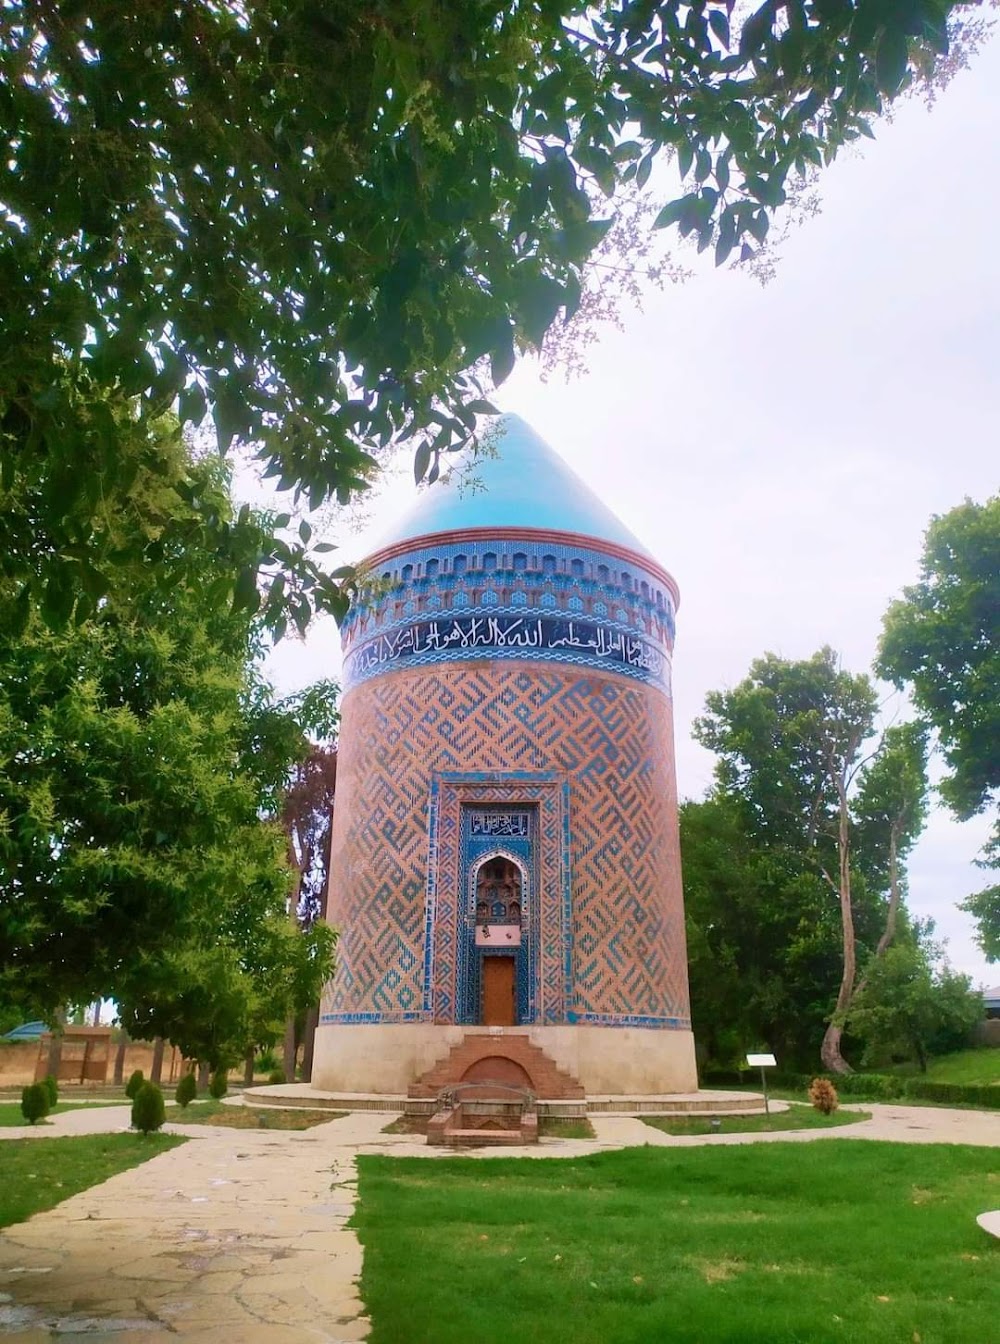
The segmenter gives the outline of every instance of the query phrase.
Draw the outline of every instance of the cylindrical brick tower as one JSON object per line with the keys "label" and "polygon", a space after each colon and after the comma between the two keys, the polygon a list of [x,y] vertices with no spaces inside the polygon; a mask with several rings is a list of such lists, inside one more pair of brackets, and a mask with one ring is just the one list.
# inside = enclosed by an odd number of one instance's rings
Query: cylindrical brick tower
{"label": "cylindrical brick tower", "polygon": [[324,996],[315,1050],[313,1086],[334,1091],[401,1094],[411,1087],[457,1081],[484,1054],[523,1073],[543,1096],[568,1079],[589,1094],[640,1095],[694,1091],[697,1086],[689,1012],[669,678],[677,591],[674,580],[553,451],[519,418],[506,415],[496,428],[495,451],[472,467],[473,482],[435,484],[367,564],[374,582],[343,625],[344,685],[328,918],[340,931],[335,975]]}

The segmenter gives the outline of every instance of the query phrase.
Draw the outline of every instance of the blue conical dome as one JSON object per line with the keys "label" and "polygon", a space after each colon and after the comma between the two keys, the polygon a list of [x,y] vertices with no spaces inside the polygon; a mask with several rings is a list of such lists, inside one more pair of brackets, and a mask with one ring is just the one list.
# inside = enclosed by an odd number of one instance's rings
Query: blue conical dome
{"label": "blue conical dome", "polygon": [[[450,477],[427,488],[418,502],[379,540],[378,552],[408,541],[435,534],[459,532],[470,529],[513,528],[572,533],[617,544],[641,556],[653,559],[649,551],[563,460],[526,422],[514,414],[501,416],[487,438],[491,452],[474,461],[462,457]],[[468,474],[460,469],[468,463]]]}

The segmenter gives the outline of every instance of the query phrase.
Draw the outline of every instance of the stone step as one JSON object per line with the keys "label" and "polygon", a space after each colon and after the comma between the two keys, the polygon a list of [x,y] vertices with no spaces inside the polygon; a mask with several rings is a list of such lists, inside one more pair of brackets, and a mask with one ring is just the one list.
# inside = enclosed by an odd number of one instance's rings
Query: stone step
{"label": "stone step", "polygon": [[[476,1064],[494,1057],[510,1059],[529,1076],[533,1092],[548,1099],[582,1099],[585,1093],[578,1081],[560,1067],[538,1046],[522,1035],[495,1035],[476,1032],[467,1035],[453,1046],[447,1055],[428,1070],[409,1088],[408,1095],[413,1099],[433,1097],[445,1087],[462,1081],[467,1070]],[[509,1081],[499,1076],[495,1081]]]}
{"label": "stone step", "polygon": [[461,1129],[446,1132],[434,1142],[442,1146],[453,1147],[522,1146],[526,1141],[519,1131]]}
{"label": "stone step", "polygon": [[588,1113],[609,1113],[629,1115],[649,1113],[669,1115],[720,1115],[764,1110],[764,1099],[762,1094],[735,1092],[730,1093],[705,1091],[700,1093],[680,1094],[610,1096],[589,1096],[585,1102]]}

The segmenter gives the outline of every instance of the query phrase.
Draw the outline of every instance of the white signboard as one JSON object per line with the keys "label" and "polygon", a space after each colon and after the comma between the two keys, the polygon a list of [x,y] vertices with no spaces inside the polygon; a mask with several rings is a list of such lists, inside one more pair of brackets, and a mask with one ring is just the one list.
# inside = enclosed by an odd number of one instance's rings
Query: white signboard
{"label": "white signboard", "polygon": [[776,1057],[772,1054],[749,1054],[746,1056],[747,1064],[752,1067],[772,1067],[776,1066]]}

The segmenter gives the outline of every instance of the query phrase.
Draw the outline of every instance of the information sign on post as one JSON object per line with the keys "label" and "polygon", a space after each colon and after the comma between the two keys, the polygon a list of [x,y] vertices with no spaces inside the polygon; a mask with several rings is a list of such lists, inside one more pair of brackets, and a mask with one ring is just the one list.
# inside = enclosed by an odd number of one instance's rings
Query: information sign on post
{"label": "information sign on post", "polygon": [[747,1054],[746,1059],[749,1067],[759,1067],[761,1071],[761,1076],[765,1105],[765,1113],[769,1116],[769,1106],[767,1090],[765,1068],[776,1066],[776,1059],[774,1055],[769,1053],[760,1053],[758,1054]]}

